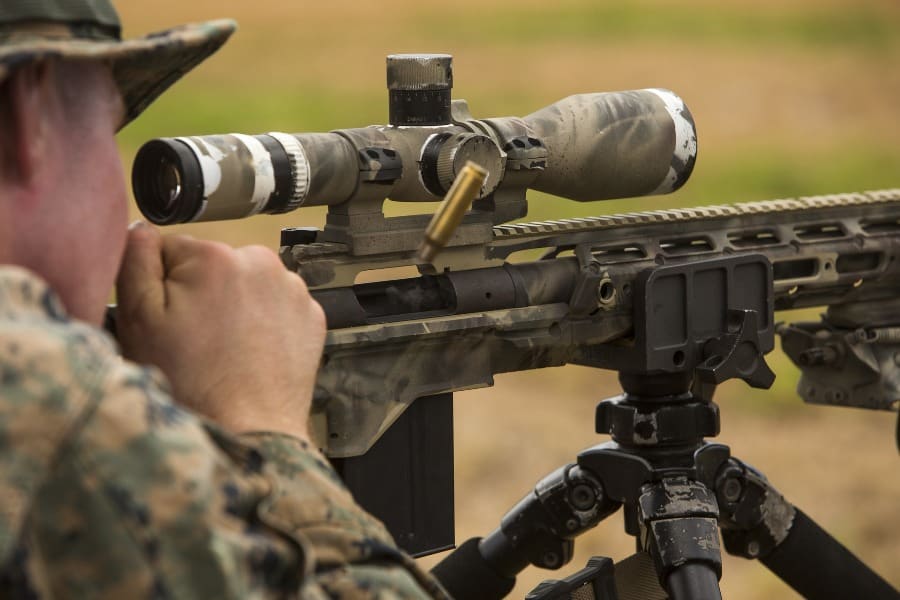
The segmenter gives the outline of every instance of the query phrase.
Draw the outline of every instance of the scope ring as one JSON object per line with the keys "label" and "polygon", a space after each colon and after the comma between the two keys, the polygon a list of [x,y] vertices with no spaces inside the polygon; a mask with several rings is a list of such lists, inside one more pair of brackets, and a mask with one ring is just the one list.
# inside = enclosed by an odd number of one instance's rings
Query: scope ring
{"label": "scope ring", "polygon": [[308,160],[301,144],[294,136],[280,132],[268,132],[267,134],[278,142],[285,151],[289,159],[294,183],[291,198],[287,204],[280,212],[290,212],[300,207],[304,203],[309,187],[310,169]]}

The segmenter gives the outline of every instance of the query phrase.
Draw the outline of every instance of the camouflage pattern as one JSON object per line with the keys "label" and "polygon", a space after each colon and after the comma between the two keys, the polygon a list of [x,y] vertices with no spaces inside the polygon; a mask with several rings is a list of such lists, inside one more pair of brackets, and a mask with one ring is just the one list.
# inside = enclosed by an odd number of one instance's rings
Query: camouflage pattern
{"label": "camouflage pattern", "polygon": [[219,48],[235,30],[236,24],[230,20],[220,20],[175,28],[134,40],[120,41],[118,16],[109,1],[72,2],[4,0],[0,13],[0,83],[16,67],[38,60],[54,57],[75,60],[99,60],[110,64],[126,108],[123,127],[137,116],[166,89]]}
{"label": "camouflage pattern", "polygon": [[[774,266],[774,309],[781,310],[818,306],[867,307],[860,311],[870,323],[873,302],[895,300],[900,283],[900,264],[891,258],[900,254],[900,189],[884,190],[495,226],[490,241],[445,249],[453,268],[438,275],[454,293],[443,311],[396,301],[397,313],[370,318],[352,282],[360,270],[415,265],[411,252],[386,252],[380,256],[355,256],[344,244],[319,242],[281,247],[281,258],[288,268],[302,275],[325,310],[329,328],[315,392],[312,419],[315,434],[327,456],[342,457],[362,455],[413,401],[420,397],[493,385],[494,374],[576,363],[610,369],[607,346],[630,339],[635,329],[633,295],[640,274],[666,264],[761,254]],[[860,388],[873,405],[892,405],[900,387],[900,370],[889,365],[893,356],[887,344],[877,357],[861,365],[858,377],[831,364],[817,366],[832,379],[823,389],[866,379],[879,391]],[[380,292],[385,298],[425,296],[427,287],[395,280],[382,282]],[[540,248],[546,257],[533,263],[501,264],[517,253]],[[880,327],[896,326],[896,311],[884,310],[888,318]],[[463,278],[471,275],[476,285],[462,285]],[[374,294],[370,289],[364,293],[371,306]]]}
{"label": "camouflage pattern", "polygon": [[[665,89],[571,95],[528,116],[473,119],[466,104],[453,103],[453,123],[399,127],[380,125],[321,133],[273,133],[294,165],[304,165],[300,172],[266,152],[253,149],[266,137],[235,134],[152,139],[148,144],[186,145],[194,156],[178,160],[192,165],[181,172],[196,171],[198,179],[184,188],[203,190],[203,204],[186,193],[169,200],[172,189],[136,186],[136,201],[147,218],[158,224],[243,218],[267,210],[268,201],[275,188],[272,175],[294,178],[294,207],[328,205],[330,220],[325,235],[329,241],[347,243],[356,256],[378,252],[387,244],[400,244],[395,220],[390,226],[373,219],[386,199],[405,202],[440,201],[469,159],[489,173],[476,199],[517,205],[514,211],[494,221],[501,213],[481,214],[495,224],[525,215],[527,188],[584,201],[667,193],[679,188],[690,177],[697,153],[696,131],[689,111],[680,98]],[[149,207],[196,201],[203,208],[183,211],[185,218],[174,221],[159,218]],[[141,179],[154,180],[158,168],[171,168],[152,153],[146,154],[147,164],[142,164],[139,152],[134,171]],[[365,234],[383,234],[373,241]]]}
{"label": "camouflage pattern", "polygon": [[0,538],[0,597],[26,598],[446,598],[438,585],[397,549],[383,525],[361,511],[318,451],[299,440],[282,434],[260,433],[235,437],[174,404],[160,373],[120,360],[110,337],[90,326],[69,319],[51,289],[27,271],[15,267],[0,267]]}

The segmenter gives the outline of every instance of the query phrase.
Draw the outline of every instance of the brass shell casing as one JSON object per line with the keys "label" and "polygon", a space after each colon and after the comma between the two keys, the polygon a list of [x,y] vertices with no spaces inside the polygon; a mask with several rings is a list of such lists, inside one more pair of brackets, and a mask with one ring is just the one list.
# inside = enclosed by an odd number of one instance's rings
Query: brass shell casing
{"label": "brass shell casing", "polygon": [[440,250],[444,248],[461,222],[466,212],[473,201],[479,194],[489,174],[487,170],[472,161],[467,161],[453,182],[444,199],[439,206],[426,229],[424,238],[417,251],[418,258],[423,262],[427,263],[431,262]]}

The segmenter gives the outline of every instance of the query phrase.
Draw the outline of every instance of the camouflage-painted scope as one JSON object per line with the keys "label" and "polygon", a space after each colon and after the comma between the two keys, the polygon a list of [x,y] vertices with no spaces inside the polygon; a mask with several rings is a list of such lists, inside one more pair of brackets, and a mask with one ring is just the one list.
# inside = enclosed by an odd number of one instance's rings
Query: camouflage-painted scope
{"label": "camouflage-painted scope", "polygon": [[[142,213],[154,223],[164,224],[241,218],[260,213],[283,213],[302,206],[333,205],[367,200],[432,201],[442,198],[468,159],[490,172],[478,198],[503,190],[528,188],[579,201],[587,201],[667,193],[678,189],[689,177],[695,161],[697,146],[694,122],[682,100],[672,92],[659,89],[573,95],[523,118],[472,119],[464,102],[456,101],[448,112],[430,97],[439,110],[400,108],[402,102],[416,102],[416,89],[406,97],[397,95],[398,81],[391,82],[391,60],[421,61],[427,68],[409,78],[414,81],[432,72],[449,82],[441,94],[449,93],[450,72],[428,62],[443,65],[447,55],[402,55],[388,58],[392,122],[407,117],[434,124],[420,125],[393,124],[320,133],[246,135],[238,134],[152,139],[137,154],[132,175],[135,196]],[[406,72],[394,65],[393,73]]]}

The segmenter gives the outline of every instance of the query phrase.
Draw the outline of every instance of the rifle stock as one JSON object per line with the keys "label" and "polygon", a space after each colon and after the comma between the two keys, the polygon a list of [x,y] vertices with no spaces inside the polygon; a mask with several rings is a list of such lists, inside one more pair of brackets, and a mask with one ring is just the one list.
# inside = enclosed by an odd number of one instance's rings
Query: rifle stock
{"label": "rifle stock", "polygon": [[[314,403],[314,422],[326,454],[341,457],[362,455],[403,410],[418,397],[492,385],[494,374],[575,363],[608,368],[622,367],[603,357],[602,349],[634,342],[633,300],[640,276],[663,265],[683,265],[723,257],[762,256],[771,264],[775,311],[818,306],[861,306],[892,300],[900,287],[900,271],[895,259],[900,249],[900,189],[692,208],[493,227],[490,241],[455,247],[456,253],[482,257],[482,268],[423,275],[417,278],[335,287],[316,286],[314,276],[308,279],[328,318],[329,330]],[[314,242],[282,246],[281,255],[286,266],[302,275],[353,266],[354,258],[342,244]],[[524,250],[541,250],[545,257],[533,262],[511,263],[506,260]],[[884,387],[876,407],[890,408],[897,399]],[[656,365],[656,370],[675,373],[683,370],[675,363]],[[718,301],[713,298],[695,298],[698,308]],[[408,254],[406,265],[416,264]]]}

